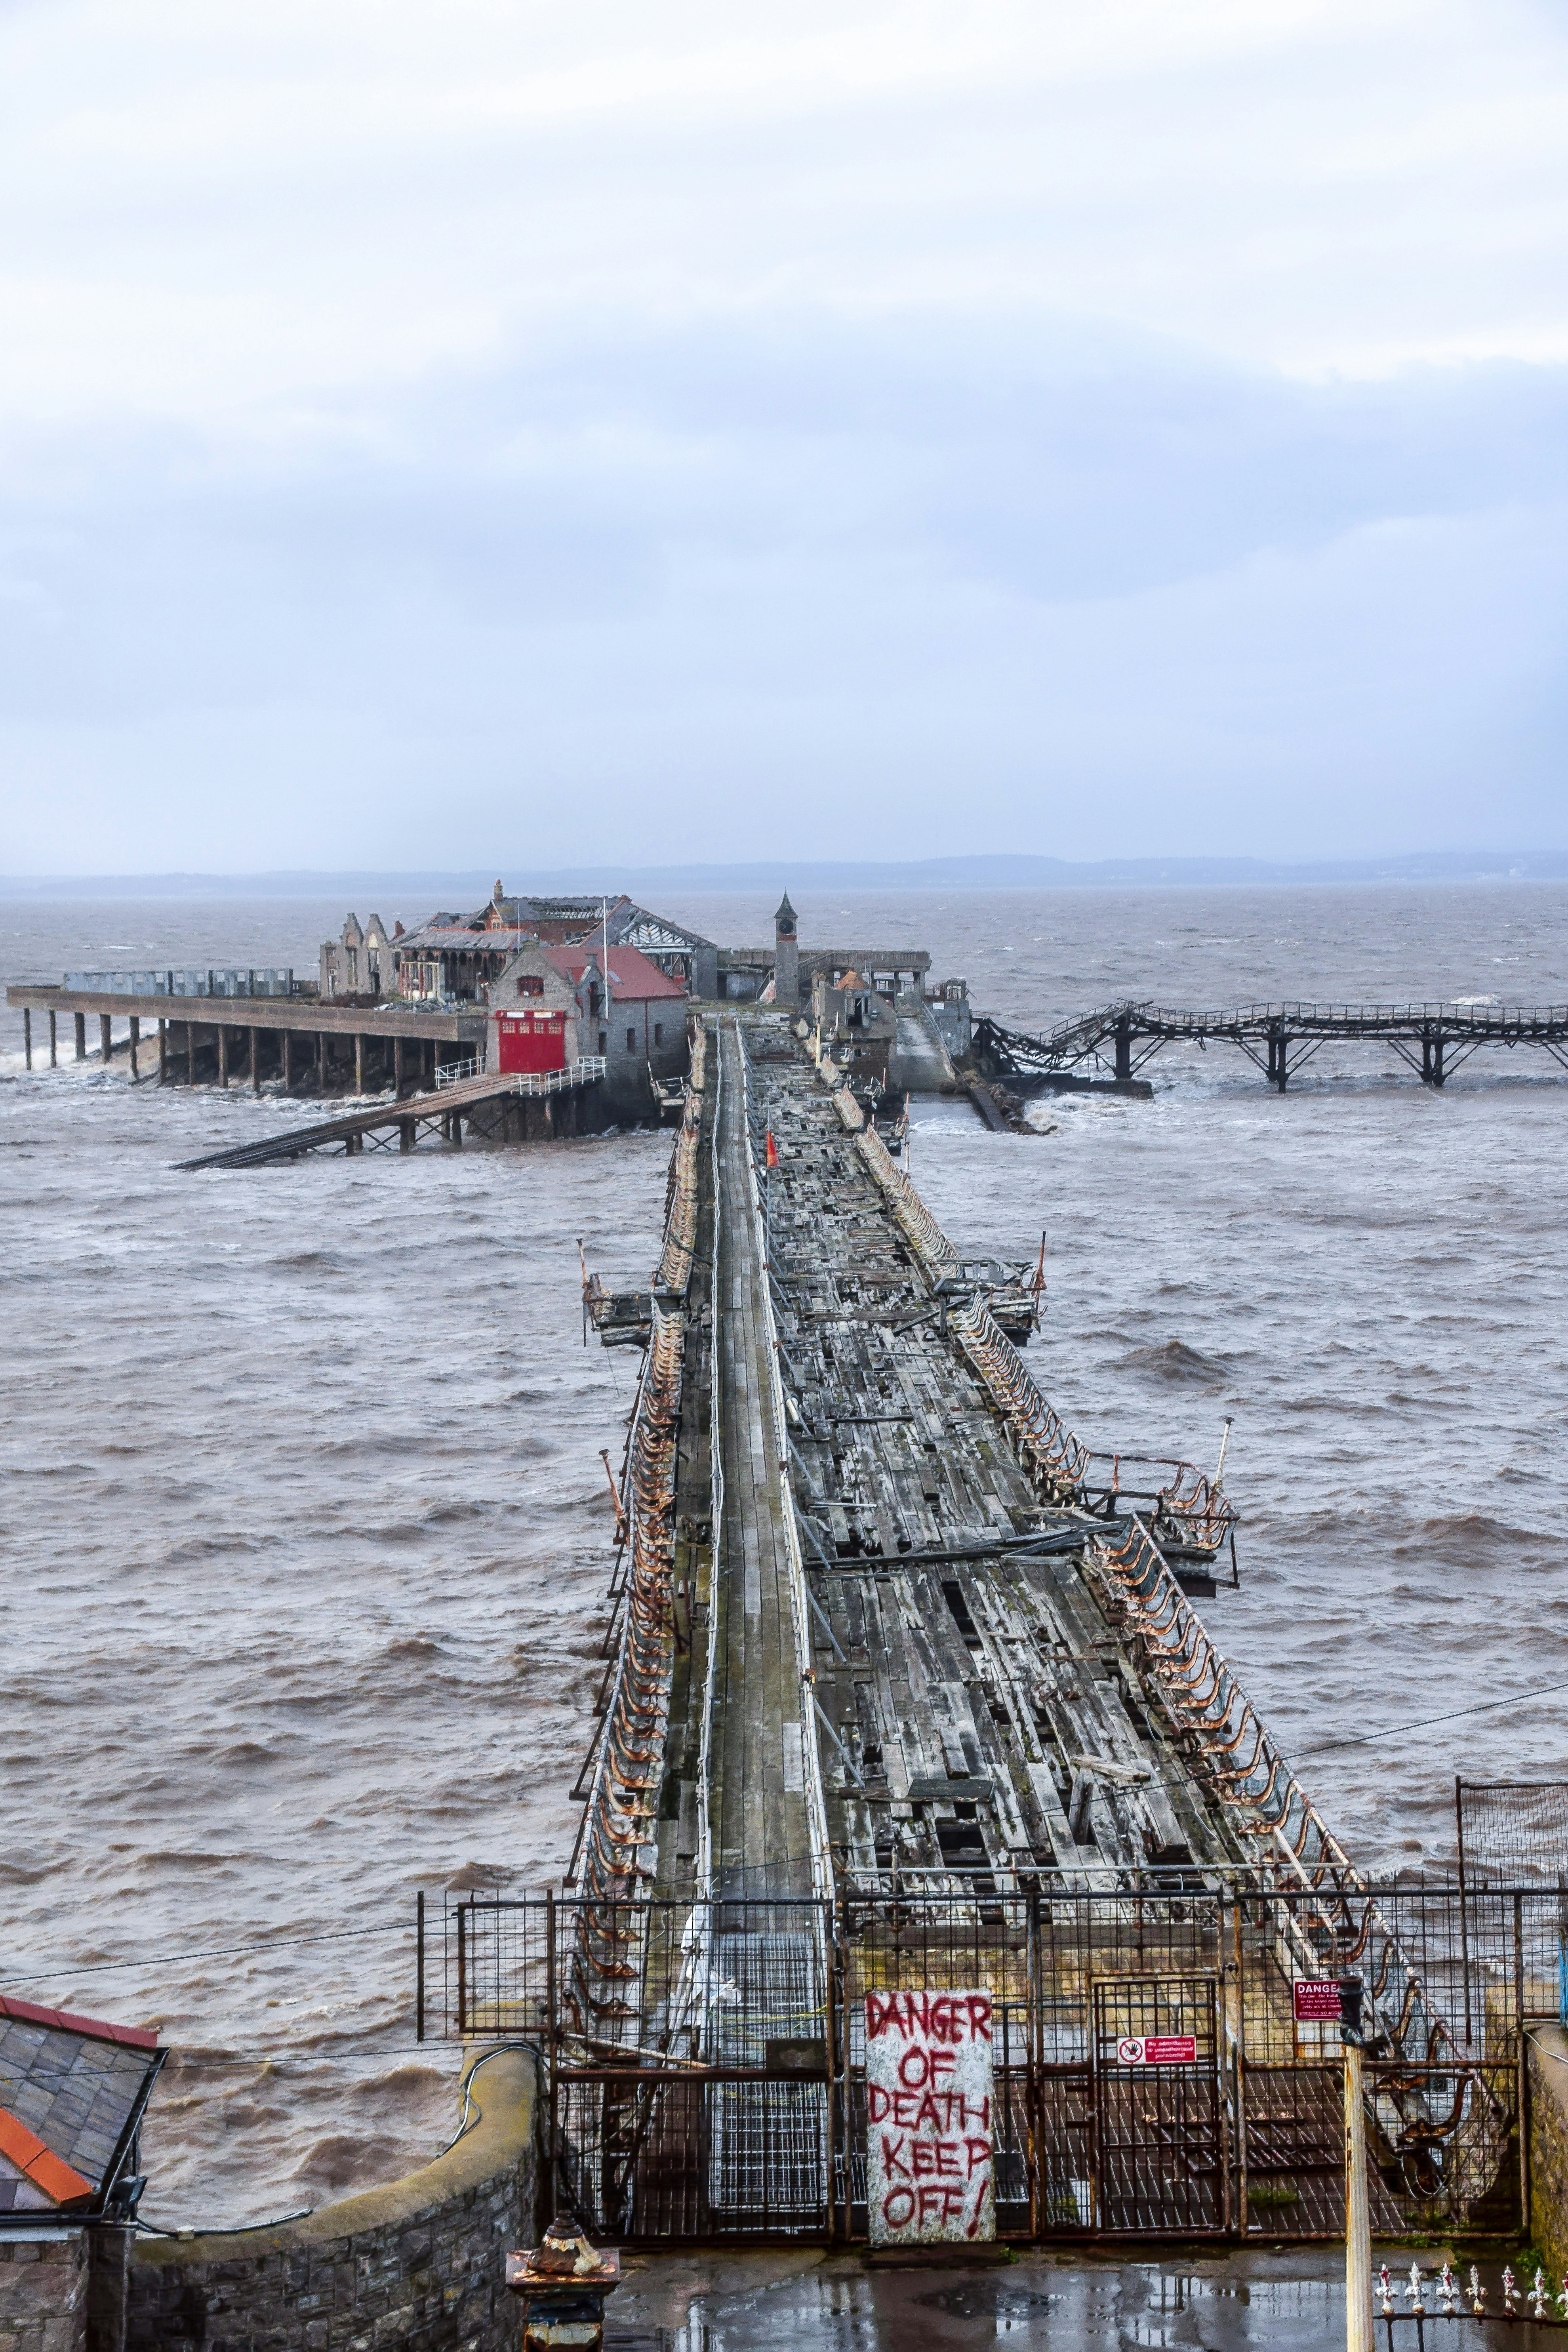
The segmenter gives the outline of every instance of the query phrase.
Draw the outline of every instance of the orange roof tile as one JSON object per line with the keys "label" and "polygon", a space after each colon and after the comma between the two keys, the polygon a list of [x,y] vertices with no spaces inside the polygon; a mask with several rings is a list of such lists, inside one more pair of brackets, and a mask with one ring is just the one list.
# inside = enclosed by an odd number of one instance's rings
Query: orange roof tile
{"label": "orange roof tile", "polygon": [[94,2185],[51,2151],[30,2129],[7,2110],[0,2106],[0,2153],[58,2206],[94,2194]]}

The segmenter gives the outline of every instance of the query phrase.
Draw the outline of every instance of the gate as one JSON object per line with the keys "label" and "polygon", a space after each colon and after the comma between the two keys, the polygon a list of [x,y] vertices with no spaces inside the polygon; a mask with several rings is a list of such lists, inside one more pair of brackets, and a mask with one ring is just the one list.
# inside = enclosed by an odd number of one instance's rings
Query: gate
{"label": "gate", "polygon": [[1188,2236],[1223,2231],[1228,2225],[1228,2168],[1220,2074],[1218,1987],[1215,1977],[1098,1978],[1092,1987],[1096,2215],[1099,2226],[1108,2231]]}
{"label": "gate", "polygon": [[1531,1984],[1530,1953],[1556,1926],[1557,1890],[1471,1890],[1414,1887],[1329,1894],[1260,1885],[1195,1888],[1155,1883],[1118,1890],[925,1892],[701,1901],[463,1895],[446,1911],[446,2030],[470,2037],[520,2038],[541,2053],[555,2189],[595,2233],[640,2243],[788,2237],[840,2242],[868,2234],[867,1997],[984,1990],[993,2002],[993,2179],[997,2234],[1013,2239],[1114,2237],[1332,2239],[1343,2232],[1342,2073],[1339,2025],[1296,2018],[1292,1979],[1362,1976],[1373,2029],[1364,2063],[1372,2225],[1384,2238],[1520,2227],[1526,2182],[1518,2129],[1528,2022],[1555,1986]]}

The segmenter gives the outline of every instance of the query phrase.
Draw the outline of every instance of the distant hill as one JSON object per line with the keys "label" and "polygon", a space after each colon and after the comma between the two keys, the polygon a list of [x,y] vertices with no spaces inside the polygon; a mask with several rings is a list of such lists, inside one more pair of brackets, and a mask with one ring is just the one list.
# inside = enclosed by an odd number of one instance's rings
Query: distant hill
{"label": "distant hill", "polygon": [[[688,892],[826,888],[870,891],[963,889],[1537,882],[1568,880],[1568,851],[1498,851],[1405,853],[1382,858],[1292,862],[1244,857],[1122,858],[1079,862],[1037,856],[994,854],[911,861],[813,862],[785,856],[765,861],[650,866],[606,864],[541,870],[501,857],[498,864],[510,890],[584,892],[610,888],[646,897],[670,890]],[[174,873],[111,876],[0,877],[0,898],[17,899],[90,898],[209,898],[222,897],[323,898],[345,901],[402,898],[464,908],[484,903],[493,887],[495,869],[464,873],[291,870],[237,875]]]}

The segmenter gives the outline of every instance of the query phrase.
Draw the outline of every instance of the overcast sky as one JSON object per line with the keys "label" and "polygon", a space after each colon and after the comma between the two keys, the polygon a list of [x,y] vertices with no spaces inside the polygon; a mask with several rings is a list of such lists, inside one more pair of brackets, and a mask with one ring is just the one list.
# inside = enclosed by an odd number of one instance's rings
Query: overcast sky
{"label": "overcast sky", "polygon": [[248,10],[166,0],[5,0],[0,8],[0,871],[547,866],[588,861],[954,853],[1362,855],[1402,847],[1567,846],[1568,0],[994,0],[628,5],[625,0],[272,0]]}

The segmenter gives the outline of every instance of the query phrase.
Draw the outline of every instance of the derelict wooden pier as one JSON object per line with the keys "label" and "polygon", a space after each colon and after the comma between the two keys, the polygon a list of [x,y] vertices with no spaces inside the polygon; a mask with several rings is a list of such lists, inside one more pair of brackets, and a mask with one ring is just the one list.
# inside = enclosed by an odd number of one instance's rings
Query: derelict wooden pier
{"label": "derelict wooden pier", "polygon": [[[1365,1983],[1375,2225],[1389,2231],[1507,2206],[1520,2017],[1479,2002],[1479,2039],[1451,2022],[1473,1961],[1443,1937],[1451,1914],[1366,1883],[1331,1834],[1192,1605],[1216,1591],[1236,1522],[1218,1472],[1088,1448],[1045,1396],[1022,1352],[1040,1304],[1017,1272],[963,1255],[925,1207],[844,1076],[780,1015],[760,1009],[703,1020],[670,1167],[663,1249],[647,1290],[616,1294],[587,1276],[584,1308],[607,1340],[647,1339],[621,1486],[615,1600],[597,1731],[577,1785],[584,1828],[560,1894],[460,1902],[461,2027],[538,2016],[550,2051],[550,2127],[563,2190],[596,2226],[628,2238],[863,2234],[867,2207],[866,1994],[984,1987],[997,2014],[996,2221],[1007,2233],[1333,2234],[1343,2173],[1338,2033],[1293,2020],[1291,1982],[1358,1969]],[[1143,2037],[1171,2037],[1191,2054],[1157,2077],[1142,2071]]]}

